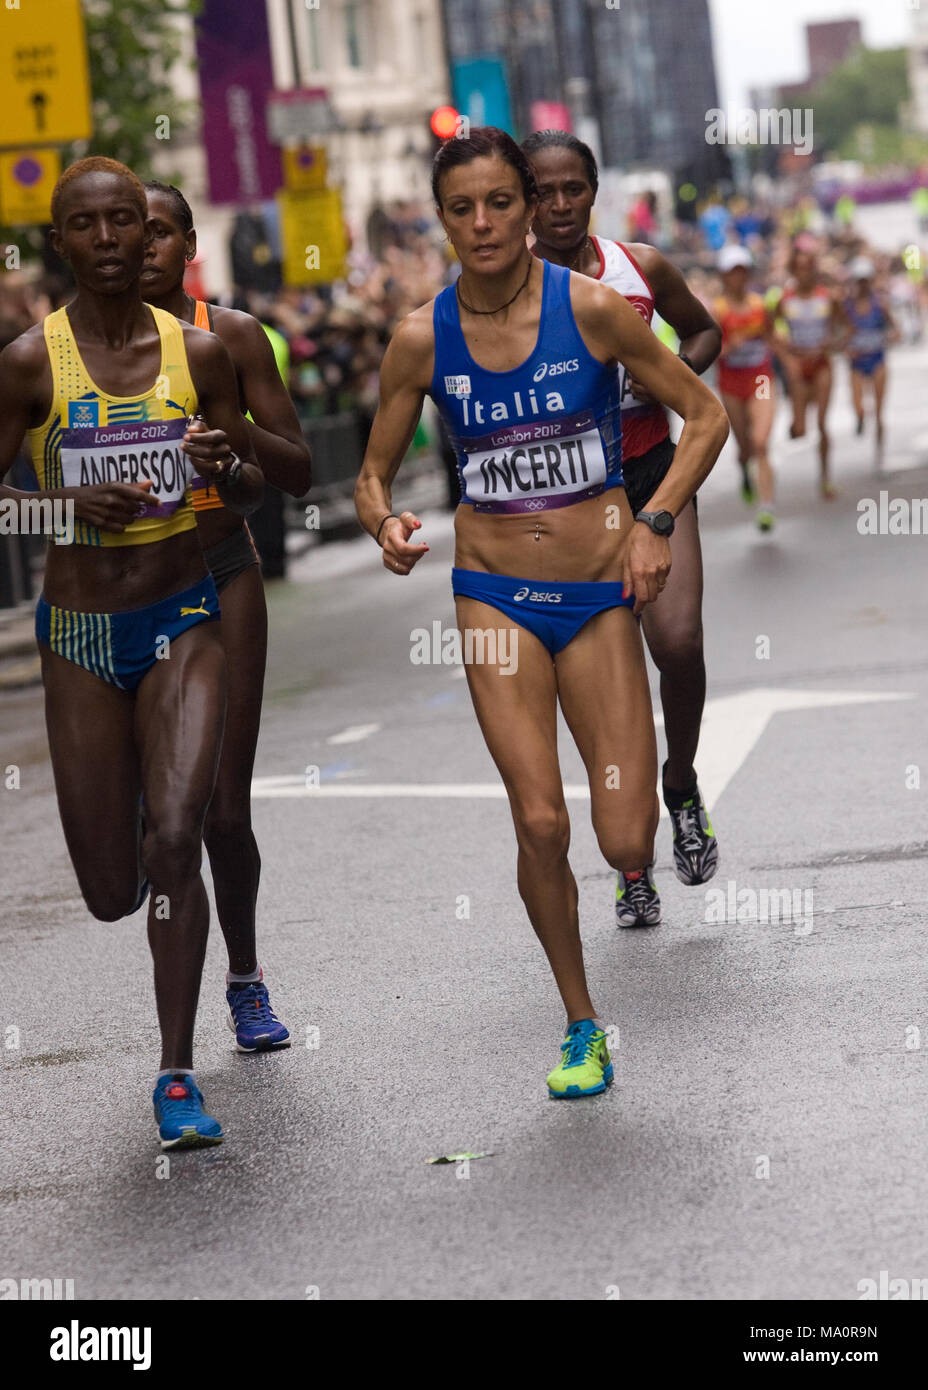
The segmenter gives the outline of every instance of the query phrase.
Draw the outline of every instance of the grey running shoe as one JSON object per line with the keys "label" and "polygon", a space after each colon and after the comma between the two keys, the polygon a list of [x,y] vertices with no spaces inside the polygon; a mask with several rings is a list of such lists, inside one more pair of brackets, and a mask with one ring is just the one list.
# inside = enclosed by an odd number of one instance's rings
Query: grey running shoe
{"label": "grey running shoe", "polygon": [[653,879],[653,864],[635,873],[618,872],[616,899],[616,921],[619,926],[629,928],[645,927],[657,925],[661,919],[660,899]]}

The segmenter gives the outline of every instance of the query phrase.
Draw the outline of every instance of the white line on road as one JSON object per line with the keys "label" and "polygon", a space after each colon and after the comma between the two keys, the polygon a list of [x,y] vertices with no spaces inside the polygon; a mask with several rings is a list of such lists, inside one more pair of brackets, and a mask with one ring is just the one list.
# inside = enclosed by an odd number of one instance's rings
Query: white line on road
{"label": "white line on road", "polygon": [[351,726],[337,734],[330,736],[326,742],[331,745],[338,745],[354,743],[362,741],[380,730],[382,726],[379,722],[355,726]]}
{"label": "white line on road", "polygon": [[[767,688],[759,688],[706,701],[698,760],[699,783],[707,805],[711,809],[758,742],[774,714],[911,699],[913,695],[884,692],[825,692]],[[317,798],[324,797],[505,799],[505,790],[501,783],[386,783],[353,784],[334,781],[307,787],[305,775],[278,775],[253,779],[252,798]],[[587,784],[565,784],[564,793],[566,800],[590,800]],[[350,729],[328,741],[349,742],[345,735],[357,732]],[[379,725],[356,726],[365,731],[360,738],[378,729]],[[656,712],[655,723],[662,724],[662,716]]]}

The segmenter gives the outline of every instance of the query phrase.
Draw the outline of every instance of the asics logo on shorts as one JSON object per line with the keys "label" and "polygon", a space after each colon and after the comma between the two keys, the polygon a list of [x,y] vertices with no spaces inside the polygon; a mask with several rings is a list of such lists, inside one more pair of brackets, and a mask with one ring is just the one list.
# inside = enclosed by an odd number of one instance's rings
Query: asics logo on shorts
{"label": "asics logo on shorts", "polygon": [[538,591],[533,591],[528,587],[524,587],[514,593],[513,597],[514,601],[524,601],[527,597],[530,602],[561,603],[563,596],[562,592]]}
{"label": "asics logo on shorts", "polygon": [[579,371],[579,359],[571,359],[553,363],[541,363],[533,375],[533,382],[538,383],[547,376],[556,376]]}

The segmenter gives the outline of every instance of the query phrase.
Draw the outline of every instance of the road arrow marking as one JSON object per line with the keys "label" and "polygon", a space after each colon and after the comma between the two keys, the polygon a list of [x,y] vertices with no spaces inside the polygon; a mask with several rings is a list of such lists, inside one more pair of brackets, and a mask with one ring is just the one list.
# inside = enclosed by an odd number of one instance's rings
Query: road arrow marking
{"label": "road arrow marking", "polygon": [[351,726],[337,734],[329,737],[326,742],[331,745],[349,744],[362,741],[380,730],[382,725],[378,723],[371,723],[357,726]]}
{"label": "road arrow marking", "polygon": [[[914,695],[883,692],[824,692],[771,688],[759,688],[706,701],[698,761],[699,784],[709,810],[717,803],[729,783],[760,740],[771,718],[776,714],[914,699]],[[254,799],[339,797],[370,798],[507,799],[503,783],[350,783],[332,782],[306,786],[305,775],[278,775],[253,779],[251,793]],[[379,729],[379,725],[354,726],[328,739],[329,743],[354,742]],[[584,784],[564,784],[566,801],[589,801],[589,787]],[[663,724],[661,713],[655,713],[655,724]]]}

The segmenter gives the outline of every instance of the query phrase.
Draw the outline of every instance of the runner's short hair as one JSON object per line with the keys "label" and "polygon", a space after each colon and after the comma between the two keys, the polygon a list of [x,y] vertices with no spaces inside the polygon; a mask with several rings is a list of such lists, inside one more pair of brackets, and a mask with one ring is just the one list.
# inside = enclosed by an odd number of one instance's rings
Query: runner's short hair
{"label": "runner's short hair", "polygon": [[514,168],[519,175],[524,198],[527,203],[538,197],[537,184],[530,163],[521,148],[508,133],[495,126],[474,127],[467,138],[455,136],[447,140],[437,151],[433,162],[431,184],[434,201],[438,207],[442,206],[440,188],[442,178],[451,168],[458,167],[481,157],[497,155]]}
{"label": "runner's short hair", "polygon": [[147,220],[148,215],[145,191],[141,182],[133,171],[118,161],[102,156],[91,156],[77,161],[64,170],[55,185],[51,199],[51,216],[53,224],[60,230],[61,220],[61,205],[64,196],[71,185],[84,175],[98,172],[109,173],[125,179],[132,187],[132,200],[138,208],[143,222]]}
{"label": "runner's short hair", "polygon": [[147,180],[143,186],[146,192],[153,191],[168,195],[174,200],[178,217],[182,230],[185,235],[192,231],[194,222],[192,210],[181,190],[175,186],[167,184],[158,180]]}
{"label": "runner's short hair", "polygon": [[598,168],[596,159],[591,148],[572,133],[554,129],[547,129],[530,134],[521,144],[522,151],[531,159],[538,151],[551,148],[564,148],[577,155],[583,162],[587,178],[595,197],[598,190]]}

